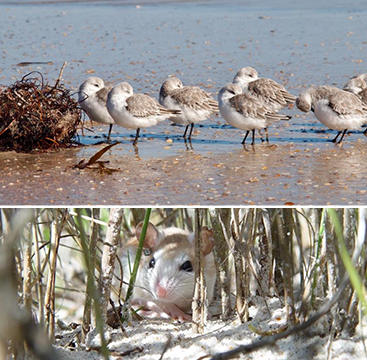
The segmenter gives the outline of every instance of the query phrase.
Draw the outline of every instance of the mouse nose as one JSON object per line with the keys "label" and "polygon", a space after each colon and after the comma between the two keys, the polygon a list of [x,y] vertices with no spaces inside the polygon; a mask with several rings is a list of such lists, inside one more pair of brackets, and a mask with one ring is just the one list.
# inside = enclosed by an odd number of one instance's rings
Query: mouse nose
{"label": "mouse nose", "polygon": [[158,298],[165,298],[167,295],[167,288],[163,286],[159,283],[158,282],[156,290],[156,294]]}

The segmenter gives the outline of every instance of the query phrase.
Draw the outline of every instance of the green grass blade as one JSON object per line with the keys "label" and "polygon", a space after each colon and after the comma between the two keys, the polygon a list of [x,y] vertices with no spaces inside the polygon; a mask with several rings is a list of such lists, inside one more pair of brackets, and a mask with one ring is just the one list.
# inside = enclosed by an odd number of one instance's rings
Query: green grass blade
{"label": "green grass blade", "polygon": [[338,241],[340,255],[342,259],[344,265],[349,275],[350,281],[353,287],[362,306],[362,309],[365,316],[367,315],[367,309],[366,290],[356,268],[353,264],[352,260],[348,253],[343,237],[343,233],[341,225],[337,214],[335,209],[327,209],[328,214],[333,223]]}
{"label": "green grass blade", "polygon": [[151,212],[152,211],[149,207],[146,211],[143,224],[142,231],[140,236],[139,243],[135,259],[134,264],[133,270],[130,277],[129,286],[126,294],[125,301],[125,302],[129,302],[128,301],[132,295],[135,282],[137,274],[144,243],[145,238]]}

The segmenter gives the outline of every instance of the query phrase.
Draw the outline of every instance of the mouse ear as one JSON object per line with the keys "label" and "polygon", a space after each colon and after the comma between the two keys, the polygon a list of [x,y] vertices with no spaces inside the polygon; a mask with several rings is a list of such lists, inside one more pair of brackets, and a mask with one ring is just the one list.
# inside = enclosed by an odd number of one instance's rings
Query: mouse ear
{"label": "mouse ear", "polygon": [[[203,255],[205,256],[209,254],[212,250],[214,246],[214,238],[213,231],[204,225],[201,229],[201,235],[203,251]],[[193,245],[195,242],[195,233],[191,233],[189,236],[189,240]]]}
{"label": "mouse ear", "polygon": [[[144,245],[145,248],[153,248],[157,245],[158,235],[158,231],[154,225],[150,222],[148,224],[145,240]],[[139,239],[142,231],[143,223],[144,222],[140,222],[136,227],[135,232],[137,238]]]}
{"label": "mouse ear", "polygon": [[205,226],[203,226],[201,230],[201,234],[203,250],[203,254],[204,256],[209,254],[213,249],[214,245],[214,238],[213,231],[207,227]]}

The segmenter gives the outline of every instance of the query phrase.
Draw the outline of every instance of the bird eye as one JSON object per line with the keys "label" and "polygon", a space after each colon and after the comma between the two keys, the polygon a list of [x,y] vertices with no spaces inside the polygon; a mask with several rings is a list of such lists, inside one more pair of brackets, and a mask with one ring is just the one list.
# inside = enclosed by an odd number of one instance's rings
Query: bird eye
{"label": "bird eye", "polygon": [[95,87],[99,87],[99,84],[95,83],[94,85]]}
{"label": "bird eye", "polygon": [[149,263],[149,268],[154,268],[155,264],[155,260],[156,259],[152,258]]}
{"label": "bird eye", "polygon": [[191,262],[190,261],[186,261],[185,263],[180,266],[180,270],[187,271],[187,272],[191,272],[193,271],[193,267]]}

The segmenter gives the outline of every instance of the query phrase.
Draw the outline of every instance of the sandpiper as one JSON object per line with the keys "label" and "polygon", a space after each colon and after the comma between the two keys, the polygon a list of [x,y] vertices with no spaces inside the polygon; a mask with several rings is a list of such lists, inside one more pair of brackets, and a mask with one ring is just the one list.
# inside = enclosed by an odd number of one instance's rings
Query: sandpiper
{"label": "sandpiper", "polygon": [[259,78],[256,70],[251,67],[246,67],[239,70],[233,80],[233,83],[241,86],[244,92],[248,93],[256,97],[267,107],[270,112],[275,113],[296,101],[296,97],[288,92],[284,87],[284,86],[269,78]]}
{"label": "sandpiper", "polygon": [[80,85],[78,93],[78,101],[81,107],[88,115],[91,120],[98,122],[102,124],[109,124],[109,130],[107,140],[109,143],[113,124],[115,123],[114,120],[109,113],[107,109],[106,104],[108,92],[112,89],[112,85],[108,86],[105,86],[104,82],[101,78],[97,77],[90,77]]}
{"label": "sandpiper", "polygon": [[288,120],[292,117],[285,115],[278,114],[268,110],[265,106],[258,98],[247,93],[243,93],[241,86],[234,84],[228,84],[220,90],[218,97],[220,113],[227,122],[231,125],[242,130],[246,130],[247,131],[242,143],[244,145],[250,131],[252,131],[252,145],[254,145],[255,130],[263,129],[274,122],[282,120]]}
{"label": "sandpiper", "polygon": [[353,77],[345,84],[343,90],[351,92],[360,97],[363,102],[367,104],[367,73],[365,73]]}
{"label": "sandpiper", "polygon": [[313,111],[316,117],[322,124],[331,129],[338,131],[338,135],[331,141],[336,143],[338,138],[341,134],[341,137],[337,143],[341,143],[347,130],[358,129],[363,125],[367,123],[367,104],[364,104],[360,98],[354,94],[331,86],[319,86],[314,88],[310,88],[298,96],[296,103],[298,109],[304,112]]}
{"label": "sandpiper", "polygon": [[179,114],[180,110],[171,110],[167,109],[161,105],[153,98],[144,94],[134,94],[132,86],[125,81],[114,86],[107,96],[107,108],[110,114],[117,124],[127,128],[136,130],[136,134],[133,145],[136,145],[139,137],[140,128],[152,126],[157,124],[173,115]]}
{"label": "sandpiper", "polygon": [[163,84],[160,90],[159,98],[159,102],[167,108],[172,109],[181,110],[180,114],[170,117],[170,120],[175,123],[186,126],[183,138],[186,139],[187,130],[191,124],[191,128],[189,134],[188,139],[191,140],[192,131],[195,124],[206,119],[219,111],[218,104],[211,95],[199,87],[195,86],[184,86],[180,79],[176,77],[169,77]]}

